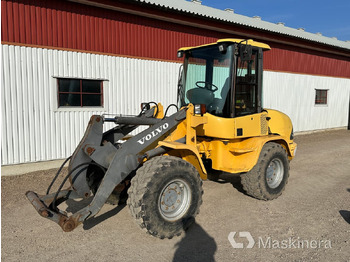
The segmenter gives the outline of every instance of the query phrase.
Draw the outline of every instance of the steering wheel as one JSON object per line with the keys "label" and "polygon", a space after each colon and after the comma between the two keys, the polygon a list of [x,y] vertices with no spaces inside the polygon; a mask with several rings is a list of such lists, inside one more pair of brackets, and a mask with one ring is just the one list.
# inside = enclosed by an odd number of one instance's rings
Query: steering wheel
{"label": "steering wheel", "polygon": [[[214,92],[218,90],[218,87],[215,85],[211,83],[204,81],[198,81],[194,84],[199,88],[206,89],[210,91]],[[202,85],[203,84],[205,85]]]}

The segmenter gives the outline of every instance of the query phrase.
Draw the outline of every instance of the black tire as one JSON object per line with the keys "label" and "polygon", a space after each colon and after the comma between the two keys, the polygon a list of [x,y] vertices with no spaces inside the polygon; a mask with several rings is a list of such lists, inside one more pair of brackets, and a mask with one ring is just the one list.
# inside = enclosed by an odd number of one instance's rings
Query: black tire
{"label": "black tire", "polygon": [[257,163],[252,170],[248,172],[241,175],[241,182],[245,191],[249,195],[262,200],[272,200],[278,198],[282,193],[288,181],[289,173],[289,163],[287,153],[285,149],[281,145],[276,143],[271,142],[264,145],[262,149]]}
{"label": "black tire", "polygon": [[131,214],[136,220],[139,225],[151,235],[161,238],[171,238],[179,235],[191,225],[194,221],[195,216],[199,213],[199,208],[202,202],[202,182],[197,171],[194,166],[178,157],[168,156],[159,156],[146,161],[142,167],[137,170],[136,175],[131,181],[131,185],[128,191],[129,197],[127,201]]}

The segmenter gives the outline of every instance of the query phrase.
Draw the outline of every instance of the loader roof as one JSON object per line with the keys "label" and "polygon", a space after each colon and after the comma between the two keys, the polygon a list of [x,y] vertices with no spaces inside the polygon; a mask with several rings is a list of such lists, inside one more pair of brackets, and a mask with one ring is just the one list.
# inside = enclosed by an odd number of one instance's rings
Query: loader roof
{"label": "loader roof", "polygon": [[178,50],[179,51],[185,51],[202,47],[214,45],[221,43],[228,43],[226,42],[233,43],[244,43],[252,46],[259,47],[260,47],[266,50],[270,50],[271,49],[269,45],[259,42],[255,41],[251,39],[240,39],[229,38],[225,39],[221,39],[216,42],[208,44],[198,46],[188,47],[183,47]]}

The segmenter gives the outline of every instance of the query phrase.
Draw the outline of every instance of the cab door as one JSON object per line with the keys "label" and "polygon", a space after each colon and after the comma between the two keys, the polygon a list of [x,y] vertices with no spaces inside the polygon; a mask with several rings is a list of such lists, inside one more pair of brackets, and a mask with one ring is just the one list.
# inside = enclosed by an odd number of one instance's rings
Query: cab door
{"label": "cab door", "polygon": [[[234,106],[234,116],[237,117],[259,113],[261,112],[261,101],[262,79],[262,48],[252,48],[251,56],[247,57],[241,55],[237,56],[235,81]],[[243,52],[242,47],[240,52]]]}

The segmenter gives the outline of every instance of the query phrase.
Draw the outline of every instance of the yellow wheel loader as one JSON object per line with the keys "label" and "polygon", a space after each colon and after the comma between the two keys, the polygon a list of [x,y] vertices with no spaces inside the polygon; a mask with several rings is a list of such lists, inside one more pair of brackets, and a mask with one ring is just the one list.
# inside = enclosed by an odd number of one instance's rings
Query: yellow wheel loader
{"label": "yellow wheel loader", "polygon": [[[202,201],[202,180],[207,179],[207,170],[218,170],[241,176],[243,187],[249,195],[262,200],[271,200],[280,196],[287,183],[289,172],[289,162],[295,155],[297,146],[293,141],[293,130],[291,120],[283,112],[262,108],[262,90],[263,52],[271,49],[268,45],[251,40],[233,39],[223,39],[214,43],[201,46],[182,48],[178,50],[178,57],[184,57],[184,62],[180,70],[178,85],[178,105],[170,105],[164,113],[163,105],[152,102],[142,103],[140,114],[135,116],[120,116],[110,117],[94,115],[90,119],[85,134],[69,161],[68,174],[61,183],[57,192],[49,193],[64,163],[43,196],[28,190],[26,196],[40,215],[59,224],[65,232],[71,231],[86,220],[96,215],[106,202],[118,204],[127,198],[127,204],[132,215],[140,226],[151,235],[161,238],[172,238],[190,226],[198,212]],[[86,199],[91,198],[91,203],[71,215],[59,209],[59,205],[69,199]],[[150,126],[145,130],[133,136],[127,135],[141,125]],[[115,127],[103,133],[103,125],[106,121],[115,123]],[[177,112],[169,116],[167,112],[170,107],[176,108]],[[66,189],[62,189],[67,180],[71,183]]]}

